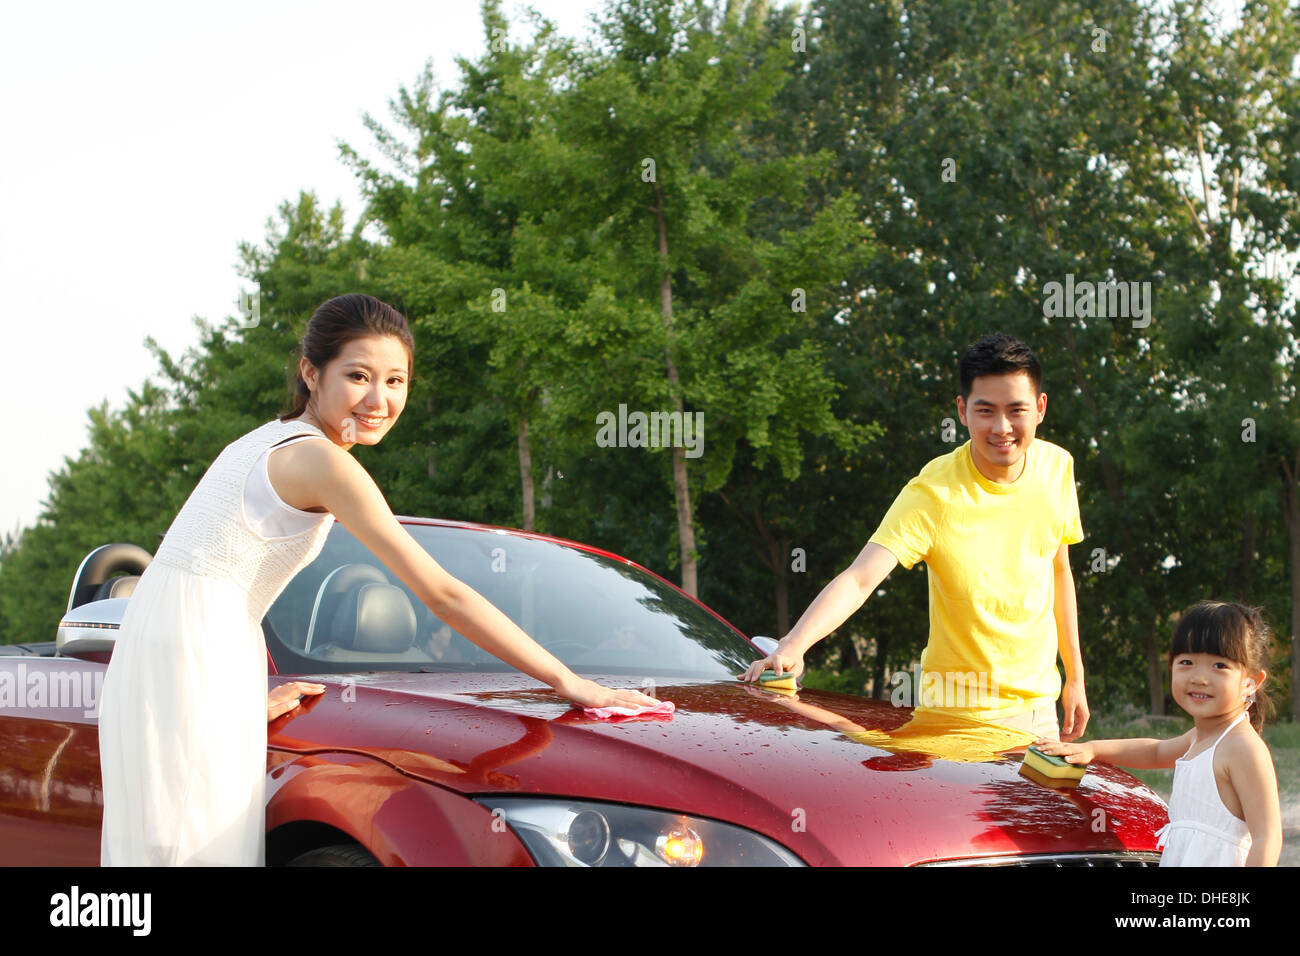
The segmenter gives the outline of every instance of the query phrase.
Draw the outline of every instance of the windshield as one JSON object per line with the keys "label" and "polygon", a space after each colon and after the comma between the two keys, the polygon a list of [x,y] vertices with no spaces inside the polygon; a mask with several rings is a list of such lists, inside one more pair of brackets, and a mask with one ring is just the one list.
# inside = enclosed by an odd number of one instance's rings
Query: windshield
{"label": "windshield", "polygon": [[[759,655],[747,641],[719,619],[659,579],[621,561],[563,545],[493,530],[405,524],[406,531],[449,573],[470,585],[575,672],[731,680]],[[319,556],[293,579],[268,612],[264,626],[271,655],[280,674],[390,670],[513,671],[442,622],[348,530],[336,521]]]}

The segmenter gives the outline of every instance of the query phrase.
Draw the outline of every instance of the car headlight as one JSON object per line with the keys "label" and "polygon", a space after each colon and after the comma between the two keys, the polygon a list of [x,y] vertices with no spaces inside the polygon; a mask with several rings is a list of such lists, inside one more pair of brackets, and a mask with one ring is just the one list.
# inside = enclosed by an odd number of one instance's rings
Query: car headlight
{"label": "car headlight", "polygon": [[730,824],[653,809],[581,800],[504,796],[480,796],[473,799],[508,824],[540,866],[805,866],[794,854],[764,836]]}

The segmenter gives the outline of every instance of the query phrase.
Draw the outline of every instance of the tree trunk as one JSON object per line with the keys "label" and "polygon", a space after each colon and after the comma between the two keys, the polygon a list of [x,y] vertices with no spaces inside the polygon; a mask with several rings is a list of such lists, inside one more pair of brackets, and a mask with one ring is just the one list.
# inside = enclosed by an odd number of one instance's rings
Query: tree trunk
{"label": "tree trunk", "polygon": [[1296,675],[1300,675],[1300,452],[1297,452],[1293,465],[1282,459],[1283,487],[1283,511],[1289,538],[1290,550],[1291,613],[1290,618],[1290,644],[1291,670],[1290,719],[1293,723],[1300,714],[1300,681]]}
{"label": "tree trunk", "polygon": [[[427,459],[427,474],[430,479],[436,477],[436,470],[434,446],[431,442],[429,449]],[[431,394],[426,400],[426,409],[429,419],[432,419],[434,407],[434,401]]]}
{"label": "tree trunk", "polygon": [[521,416],[517,437],[522,496],[523,517],[522,522],[523,530],[531,531],[535,530],[535,492],[531,466],[531,457],[528,430],[528,419],[526,413]]}
{"label": "tree trunk", "polygon": [[1256,514],[1246,510],[1243,514],[1242,543],[1239,563],[1235,576],[1235,594],[1238,601],[1249,602],[1254,569],[1254,557],[1257,547],[1257,535]]}
{"label": "tree trunk", "polygon": [[552,482],[554,474],[554,465],[548,464],[546,470],[546,474],[543,480],[543,488],[541,506],[544,510],[551,508],[553,504],[552,487]]}
{"label": "tree trunk", "polygon": [[682,566],[682,590],[693,597],[698,597],[697,567],[695,553],[695,542],[690,504],[684,448],[674,447],[672,451],[675,500],[678,523],[679,553]]}
{"label": "tree trunk", "polygon": [[788,550],[789,541],[776,539],[771,542],[772,562],[774,577],[777,628],[775,633],[778,640],[782,638],[788,633],[789,625],[788,586],[789,581]]}
{"label": "tree trunk", "polygon": [[1147,636],[1148,674],[1150,709],[1151,714],[1157,716],[1164,716],[1164,698],[1162,656],[1160,652],[1159,639],[1160,629],[1158,624],[1152,624]]}
{"label": "tree trunk", "polygon": [[872,667],[872,686],[874,698],[883,700],[888,699],[892,690],[887,681],[887,661],[890,637],[887,629],[879,629],[876,638],[876,652]]}
{"label": "tree trunk", "polygon": [[[756,504],[751,515],[746,515],[731,500],[725,492],[719,491],[717,496],[737,518],[750,534],[748,539],[762,565],[772,573],[776,618],[776,629],[770,636],[779,640],[787,634],[790,626],[789,615],[789,556],[791,540],[787,537],[778,539],[769,528]],[[752,479],[750,485],[752,491]]]}
{"label": "tree trunk", "polygon": [[841,673],[857,668],[862,663],[849,628],[842,626],[837,635],[840,649],[840,669]]}
{"label": "tree trunk", "polygon": [[[679,542],[679,552],[682,569],[682,589],[691,596],[698,597],[697,564],[685,452],[683,447],[674,447],[672,467]],[[663,193],[655,182],[657,202],[655,210],[658,229],[658,251],[663,267],[661,286],[661,312],[665,326],[669,333],[665,349],[666,371],[676,411],[684,416],[684,412],[678,371],[672,356],[673,329],[671,283]]]}

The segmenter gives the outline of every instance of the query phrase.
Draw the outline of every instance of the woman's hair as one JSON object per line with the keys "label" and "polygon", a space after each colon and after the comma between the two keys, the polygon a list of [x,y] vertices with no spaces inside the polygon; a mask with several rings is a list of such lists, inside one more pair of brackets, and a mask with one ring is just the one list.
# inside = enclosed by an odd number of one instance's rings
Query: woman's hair
{"label": "woman's hair", "polygon": [[[1205,600],[1198,603],[1186,611],[1176,624],[1171,642],[1169,661],[1171,666],[1177,655],[1191,653],[1206,653],[1236,661],[1250,674],[1268,670],[1272,634],[1259,609],[1235,603]],[[1258,685],[1254,691],[1255,702],[1249,707],[1250,719],[1256,730],[1262,730],[1265,718],[1272,716],[1274,708],[1268,691]]]}
{"label": "woman's hair", "polygon": [[[321,304],[311,316],[295,354],[306,357],[313,366],[323,372],[327,364],[337,356],[349,341],[371,334],[396,336],[405,346],[408,354],[408,377],[413,363],[414,341],[405,317],[393,307],[369,295],[354,293],[335,297]],[[281,421],[296,418],[305,410],[311,394],[296,361],[288,373],[295,378],[289,403],[289,410],[278,416]]]}

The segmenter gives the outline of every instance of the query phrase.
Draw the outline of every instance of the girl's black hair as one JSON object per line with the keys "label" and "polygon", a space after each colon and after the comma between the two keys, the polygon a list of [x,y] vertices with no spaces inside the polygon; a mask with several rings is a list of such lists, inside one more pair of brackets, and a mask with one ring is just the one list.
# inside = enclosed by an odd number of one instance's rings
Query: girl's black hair
{"label": "girl's black hair", "polygon": [[[414,351],[414,341],[406,319],[397,309],[370,295],[354,293],[335,297],[321,304],[312,315],[296,353],[307,358],[320,372],[337,356],[349,341],[369,334],[392,335],[404,343],[408,356],[408,378],[412,370]],[[310,398],[310,392],[296,361],[290,374],[296,377],[288,405],[290,409],[278,416],[281,421],[296,418],[302,415]]]}
{"label": "girl's black hair", "polygon": [[[1272,633],[1259,608],[1249,607],[1237,603],[1205,600],[1198,603],[1186,611],[1176,624],[1171,642],[1169,661],[1171,666],[1178,654],[1205,653],[1236,661],[1251,674],[1268,670]],[[1257,731],[1262,730],[1265,718],[1272,716],[1274,709],[1270,695],[1263,686],[1257,686],[1254,692],[1255,702],[1248,708],[1252,724]]]}

